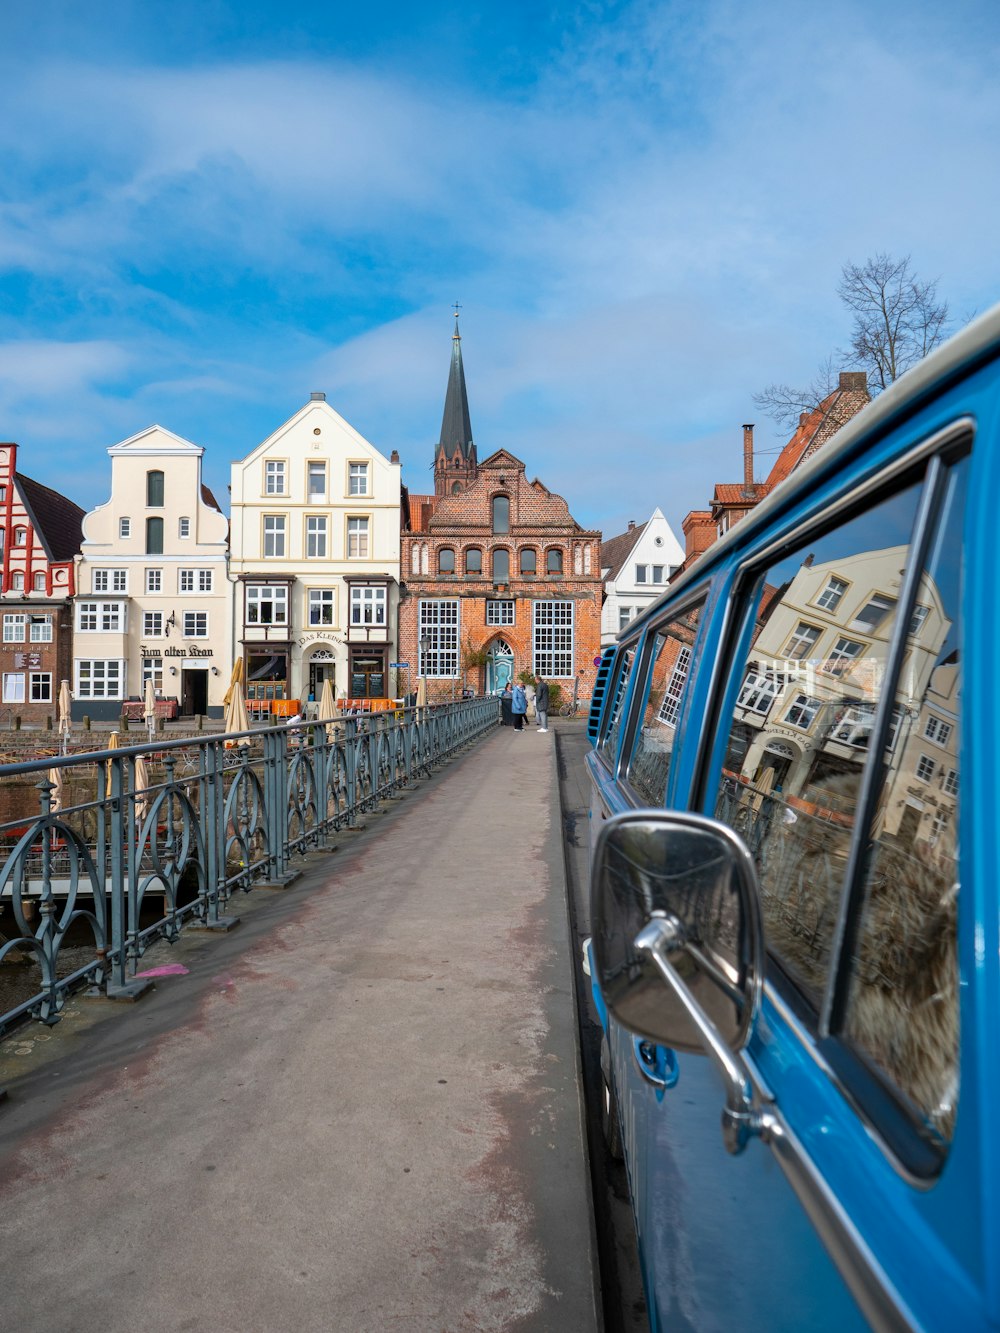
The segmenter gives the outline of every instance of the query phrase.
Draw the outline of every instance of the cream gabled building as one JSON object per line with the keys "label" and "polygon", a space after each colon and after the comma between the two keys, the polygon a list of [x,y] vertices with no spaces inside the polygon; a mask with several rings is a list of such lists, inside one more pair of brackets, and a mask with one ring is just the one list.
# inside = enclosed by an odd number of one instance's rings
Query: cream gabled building
{"label": "cream gabled building", "polygon": [[220,717],[231,668],[231,595],[227,572],[227,520],[200,476],[204,449],[156,425],[108,449],[112,463],[111,498],[84,517],[81,552],[77,560],[72,684],[74,717],[117,718],[125,700],[143,698],[148,678],[159,697],[176,699],[180,714]]}
{"label": "cream gabled building", "polygon": [[236,582],[234,609],[235,653],[244,657],[247,694],[251,711],[264,711],[272,700],[319,700],[324,679],[330,679],[337,699],[385,698],[395,689],[389,666],[395,656],[400,557],[400,466],[396,452],[388,460],[329,406],[324,393],[313,393],[310,402],[245,458],[232,464],[231,505],[231,571]]}

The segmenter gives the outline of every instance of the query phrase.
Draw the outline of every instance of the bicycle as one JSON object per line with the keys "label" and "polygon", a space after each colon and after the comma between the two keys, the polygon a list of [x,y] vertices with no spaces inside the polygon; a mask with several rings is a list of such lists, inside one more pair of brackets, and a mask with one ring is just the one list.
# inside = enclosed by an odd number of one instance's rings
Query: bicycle
{"label": "bicycle", "polygon": [[581,705],[578,699],[574,699],[560,705],[558,711],[559,716],[564,717],[569,717],[574,716],[581,711]]}

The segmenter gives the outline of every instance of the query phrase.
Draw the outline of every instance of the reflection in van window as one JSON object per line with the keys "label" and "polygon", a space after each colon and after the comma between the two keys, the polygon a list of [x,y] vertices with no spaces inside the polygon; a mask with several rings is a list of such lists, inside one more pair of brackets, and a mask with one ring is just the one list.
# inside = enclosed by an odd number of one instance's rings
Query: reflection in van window
{"label": "reflection in van window", "polygon": [[947,1143],[953,1131],[958,1085],[958,968],[957,963],[960,632],[961,535],[966,462],[953,469],[944,518],[924,570],[917,597],[922,610],[918,637],[911,638],[896,694],[897,724],[885,760],[886,782],[871,832],[871,855],[859,928],[856,934],[842,1035],[868,1056],[908,1100],[926,1137]]}
{"label": "reflection in van window", "polygon": [[[885,668],[920,490],[913,485],[831,532],[812,540],[767,570],[759,584],[756,625],[741,677],[718,793],[716,816],[742,834],[758,865],[767,948],[817,1012],[822,1006],[872,718],[885,690]],[[824,596],[831,585],[844,590],[838,598]]]}
{"label": "reflection in van window", "polygon": [[618,672],[613,689],[613,699],[604,736],[599,747],[607,759],[613,763],[617,750],[621,726],[625,716],[623,708],[623,703],[628,686],[635,654],[634,648],[630,648],[622,653],[618,665]]}
{"label": "reflection in van window", "polygon": [[650,805],[661,806],[665,798],[683,691],[689,674],[694,642],[702,609],[703,602],[657,630],[649,676],[648,692],[628,774],[630,785]]}

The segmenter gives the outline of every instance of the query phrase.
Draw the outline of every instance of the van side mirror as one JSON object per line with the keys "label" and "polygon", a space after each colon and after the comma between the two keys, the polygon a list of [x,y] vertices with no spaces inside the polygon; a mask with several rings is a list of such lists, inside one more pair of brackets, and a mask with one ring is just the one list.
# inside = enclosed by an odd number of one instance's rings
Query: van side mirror
{"label": "van side mirror", "polygon": [[592,878],[593,949],[599,984],[609,1010],[628,1031],[674,1049],[709,1054],[726,1083],[725,1138],[730,1151],[739,1152],[751,1134],[763,1132],[745,1062],[738,1054],[749,1040],[760,1004],[764,950],[756,874],[748,849],[728,827],[703,816],[684,812],[638,811],[615,816],[602,829],[595,851]]}
{"label": "van side mirror", "polygon": [[702,1052],[704,1043],[685,1010],[667,990],[648,948],[637,946],[636,939],[652,921],[664,922],[672,964],[727,1045],[735,1051],[745,1045],[758,1008],[763,950],[755,871],[747,849],[728,827],[696,814],[645,811],[625,813],[609,821],[602,830],[594,856],[592,917],[599,983],[609,1008],[627,1029],[675,1049]]}

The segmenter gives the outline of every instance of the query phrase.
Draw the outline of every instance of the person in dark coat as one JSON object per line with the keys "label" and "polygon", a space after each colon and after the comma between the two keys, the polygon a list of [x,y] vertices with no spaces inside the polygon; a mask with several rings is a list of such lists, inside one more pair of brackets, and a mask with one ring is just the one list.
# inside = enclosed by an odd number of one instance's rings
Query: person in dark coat
{"label": "person in dark coat", "polygon": [[501,693],[501,724],[505,726],[513,726],[512,705],[512,688],[509,680]]}
{"label": "person in dark coat", "polygon": [[513,724],[516,731],[522,731],[527,710],[527,699],[523,686],[519,682],[512,687],[511,706],[513,718]]}
{"label": "person in dark coat", "polygon": [[548,726],[549,686],[543,678],[539,677],[536,679],[535,696],[535,708],[537,720],[537,729],[541,732],[547,732]]}

